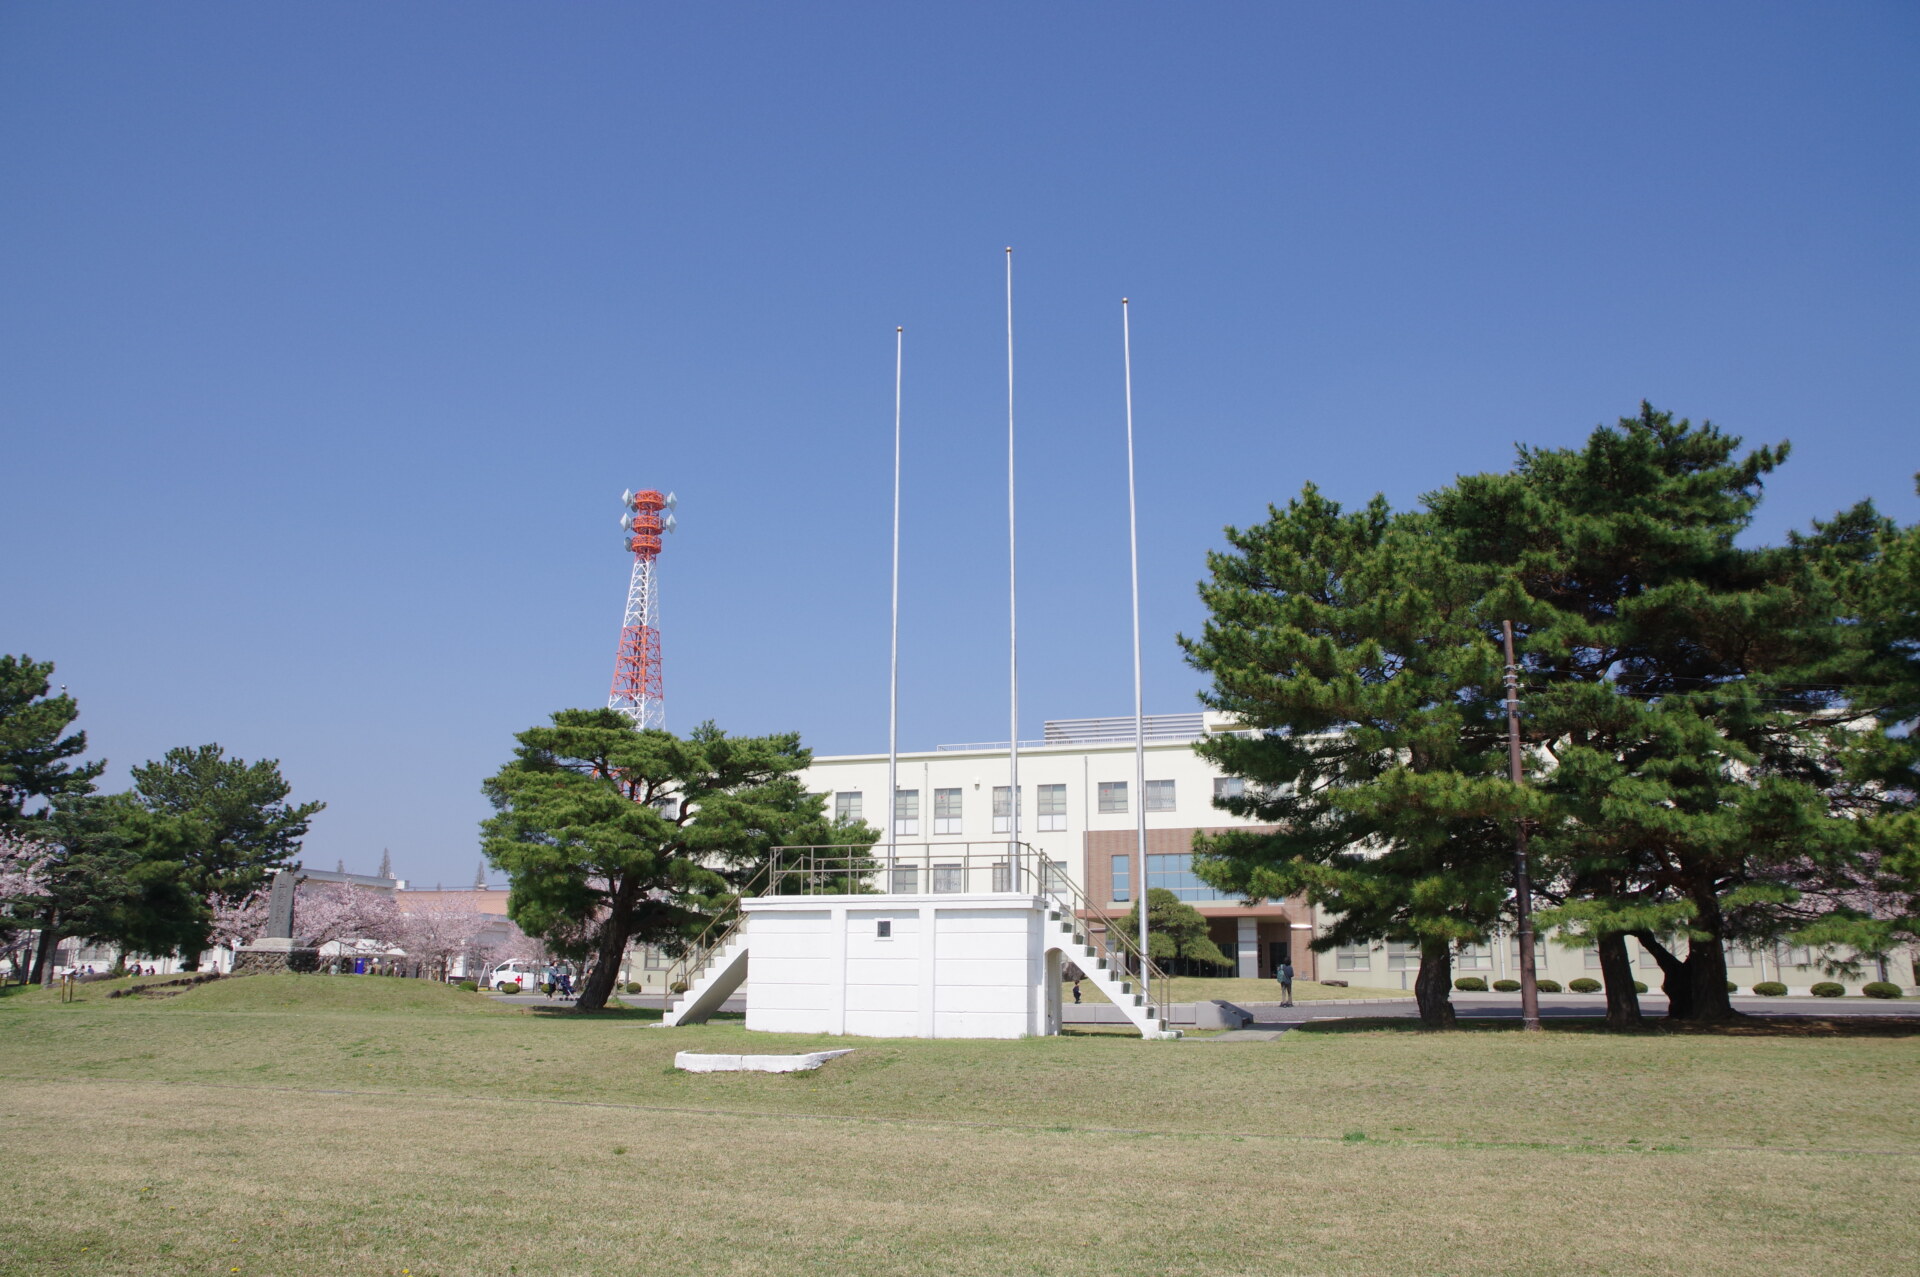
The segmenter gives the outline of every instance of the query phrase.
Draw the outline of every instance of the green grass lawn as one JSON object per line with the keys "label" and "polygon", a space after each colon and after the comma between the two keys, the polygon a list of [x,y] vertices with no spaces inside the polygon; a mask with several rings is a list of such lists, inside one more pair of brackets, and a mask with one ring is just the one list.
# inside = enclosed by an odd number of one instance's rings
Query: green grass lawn
{"label": "green grass lawn", "polygon": [[[1920,1235],[1910,1207],[1920,1184],[1920,1025],[1751,1025],[1732,1033],[1609,1034],[1560,1023],[1541,1036],[1495,1028],[1431,1035],[1397,1020],[1317,1026],[1269,1042],[1167,1042],[1104,1034],[1006,1042],[825,1039],[749,1033],[737,1023],[663,1030],[655,1012],[524,1009],[423,982],[315,976],[225,980],[166,999],[109,999],[93,984],[71,1005],[35,991],[0,997],[1,1140],[13,1188],[0,1272],[28,1274],[689,1274],[1816,1273],[1909,1273]],[[825,1045],[858,1048],[817,1073],[689,1075],[671,1067],[677,1049],[784,1051]]]}

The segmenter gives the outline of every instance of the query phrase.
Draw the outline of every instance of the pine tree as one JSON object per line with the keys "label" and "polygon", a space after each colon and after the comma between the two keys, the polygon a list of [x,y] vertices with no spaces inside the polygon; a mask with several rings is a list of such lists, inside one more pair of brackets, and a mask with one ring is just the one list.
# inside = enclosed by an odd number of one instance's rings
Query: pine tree
{"label": "pine tree", "polygon": [[864,825],[839,825],[824,814],[825,796],[807,793],[796,775],[811,759],[795,733],[736,739],[707,723],[683,738],[661,730],[642,730],[615,710],[557,711],[551,725],[520,732],[515,758],[483,785],[498,814],[482,822],[484,853],[510,879],[509,916],[525,931],[570,957],[594,956],[575,1009],[591,1012],[605,1005],[629,942],[681,945],[763,868],[773,847],[794,844],[872,845],[879,834]]}
{"label": "pine tree", "polygon": [[1257,737],[1217,736],[1195,746],[1218,768],[1248,780],[1246,794],[1219,805],[1274,827],[1197,838],[1195,872],[1216,885],[1256,899],[1304,894],[1336,917],[1315,948],[1379,939],[1417,943],[1422,954],[1416,993],[1425,1024],[1450,1025],[1451,954],[1457,944],[1484,940],[1507,906],[1512,822],[1525,798],[1505,778],[1499,618],[1498,574],[1458,563],[1432,520],[1422,514],[1392,514],[1382,497],[1349,514],[1311,487],[1252,530],[1227,529],[1231,552],[1210,554],[1211,579],[1200,588],[1210,616],[1200,639],[1181,639],[1189,660],[1213,679],[1203,701],[1262,731]]}
{"label": "pine tree", "polygon": [[485,862],[483,860],[476,865],[476,873],[472,888],[477,891],[485,889]]}
{"label": "pine tree", "polygon": [[1847,881],[1858,855],[1858,830],[1831,807],[1833,740],[1859,725],[1843,691],[1854,656],[1837,595],[1820,579],[1811,547],[1745,549],[1734,544],[1759,502],[1762,480],[1788,455],[1785,444],[1739,455],[1741,441],[1706,423],[1696,426],[1643,404],[1639,416],[1594,431],[1582,449],[1522,450],[1512,473],[1464,477],[1426,501],[1465,559],[1514,575],[1526,595],[1514,609],[1521,633],[1524,697],[1536,779],[1552,805],[1534,845],[1548,867],[1543,890],[1561,904],[1543,917],[1598,945],[1615,1024],[1638,1018],[1624,938],[1631,934],[1660,962],[1672,1017],[1715,1021],[1733,1015],[1726,987],[1725,943],[1771,941],[1806,924],[1820,890]]}
{"label": "pine tree", "polygon": [[0,829],[22,829],[29,806],[92,793],[94,781],[105,768],[105,762],[77,765],[67,761],[87,751],[85,732],[62,735],[78,715],[77,702],[62,689],[59,696],[49,696],[53,663],[0,654]]}
{"label": "pine tree", "polygon": [[[1158,966],[1171,962],[1200,963],[1215,967],[1229,967],[1233,962],[1210,937],[1208,920],[1200,911],[1166,888],[1149,888],[1148,893],[1149,955]],[[1124,920],[1117,924],[1122,935],[1137,936],[1139,932],[1139,907],[1137,901]]]}
{"label": "pine tree", "polygon": [[395,878],[389,849],[383,848],[381,861],[377,872],[377,876],[391,880]]}

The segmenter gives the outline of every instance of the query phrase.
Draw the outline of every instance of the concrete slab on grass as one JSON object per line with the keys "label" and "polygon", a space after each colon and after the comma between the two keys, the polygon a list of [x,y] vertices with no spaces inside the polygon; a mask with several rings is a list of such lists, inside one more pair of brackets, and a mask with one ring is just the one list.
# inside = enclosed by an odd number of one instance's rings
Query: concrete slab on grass
{"label": "concrete slab on grass", "polygon": [[675,1055],[675,1067],[690,1072],[753,1071],[784,1073],[817,1069],[830,1059],[852,1053],[852,1048],[802,1054],[784,1055],[757,1055],[680,1052]]}

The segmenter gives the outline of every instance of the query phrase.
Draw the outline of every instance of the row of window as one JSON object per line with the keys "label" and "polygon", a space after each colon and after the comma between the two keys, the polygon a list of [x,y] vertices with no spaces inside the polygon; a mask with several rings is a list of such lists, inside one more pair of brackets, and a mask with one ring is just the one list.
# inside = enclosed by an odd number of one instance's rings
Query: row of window
{"label": "row of window", "polygon": [[[1035,831],[1054,832],[1068,829],[1067,784],[1044,784],[1036,787]],[[963,832],[961,787],[934,789],[931,833],[938,835],[957,835]],[[916,836],[920,834],[921,806],[919,789],[900,789],[895,791],[895,836]],[[1129,810],[1128,781],[1098,782],[1096,807],[1101,814],[1124,814]],[[1144,791],[1146,812],[1176,810],[1176,783],[1172,780],[1147,780]],[[1012,817],[1011,787],[995,786],[992,795],[992,833],[1008,833]],[[863,791],[853,790],[834,793],[834,814],[837,820],[852,822],[863,819]],[[1244,781],[1238,778],[1214,778],[1214,798],[1238,797],[1244,794]]]}
{"label": "row of window", "polygon": [[[1191,852],[1175,853],[1148,853],[1146,859],[1147,890],[1164,889],[1172,891],[1180,901],[1238,902],[1244,897],[1217,888],[1201,880],[1193,871]],[[1111,899],[1122,903],[1132,901],[1132,858],[1130,854],[1111,855]]]}

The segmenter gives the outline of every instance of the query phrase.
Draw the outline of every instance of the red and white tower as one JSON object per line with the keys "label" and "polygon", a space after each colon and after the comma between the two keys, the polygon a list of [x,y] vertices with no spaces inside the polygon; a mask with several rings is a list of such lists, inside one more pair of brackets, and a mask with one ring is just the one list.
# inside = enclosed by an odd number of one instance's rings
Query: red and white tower
{"label": "red and white tower", "polygon": [[676,496],[653,490],[623,492],[621,524],[624,545],[634,556],[625,614],[608,706],[628,715],[640,729],[665,728],[657,585],[654,568],[662,547],[662,535],[675,527]]}

